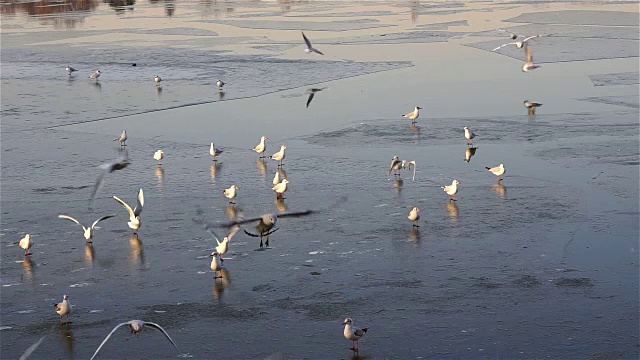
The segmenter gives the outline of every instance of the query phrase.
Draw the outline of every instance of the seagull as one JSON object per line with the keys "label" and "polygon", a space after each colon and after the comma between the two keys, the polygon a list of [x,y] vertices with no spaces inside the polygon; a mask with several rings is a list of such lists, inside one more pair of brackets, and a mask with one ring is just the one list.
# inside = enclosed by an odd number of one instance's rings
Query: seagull
{"label": "seagull", "polygon": [[467,141],[468,145],[470,145],[472,144],[472,140],[476,137],[476,134],[472,132],[467,128],[469,127],[464,127],[464,134],[465,138]]}
{"label": "seagull", "polygon": [[523,106],[528,109],[528,115],[530,116],[534,116],[536,111],[537,106],[538,107],[540,107],[544,104],[535,102],[530,102],[529,100],[525,100],[524,102],[523,100]]}
{"label": "seagull", "polygon": [[122,146],[126,146],[127,134],[125,128],[121,134],[121,135],[113,140],[114,141],[119,141],[121,145]]}
{"label": "seagull", "polygon": [[503,29],[498,29],[495,31],[499,32],[503,32],[509,34],[509,37],[513,40],[517,39],[520,35],[515,34],[507,31]]}
{"label": "seagull", "polygon": [[312,88],[310,89],[309,90],[309,96],[306,103],[306,107],[308,108],[315,95],[316,92],[319,92],[325,89],[326,88]]}
{"label": "seagull", "polygon": [[456,201],[455,196],[457,194],[458,190],[458,186],[460,183],[459,181],[454,179],[451,185],[442,187],[443,190],[444,188],[444,192],[448,194],[450,199],[450,201]]}
{"label": "seagull", "polygon": [[100,76],[101,75],[101,71],[99,70],[97,70],[88,77],[91,79],[95,79],[97,82],[97,80]]}
{"label": "seagull", "polygon": [[158,84],[162,81],[161,77],[160,77],[157,75],[155,75],[154,80],[154,82]]}
{"label": "seagull", "polygon": [[402,115],[402,117],[412,120],[412,124],[416,124],[416,120],[419,116],[419,110],[423,108],[419,107],[416,106],[412,112]]}
{"label": "seagull", "polygon": [[415,180],[416,168],[416,162],[414,161],[410,161],[402,160],[401,164],[401,168],[403,169],[407,168],[410,172],[411,168],[412,166],[413,168],[413,176],[412,180]]}
{"label": "seagull", "polygon": [[217,80],[216,84],[219,89],[222,89],[225,84],[223,81],[219,80]]}
{"label": "seagull", "polygon": [[353,320],[350,318],[346,318],[343,323],[344,327],[344,334],[345,338],[352,341],[353,346],[351,349],[354,351],[359,351],[358,343],[359,339],[363,337],[366,332],[367,332],[368,328],[363,328],[361,329],[353,326]]}
{"label": "seagull", "polygon": [[[222,267],[223,267],[221,258],[219,254],[215,251],[210,255],[212,259],[210,267],[213,270],[214,274],[214,280],[218,278],[222,278],[222,271],[221,273]],[[216,276],[216,272],[220,271],[220,276]]]}
{"label": "seagull", "polygon": [[69,74],[67,75],[72,75],[73,72],[77,72],[78,70],[70,66],[66,66],[65,71]]}
{"label": "seagull", "polygon": [[522,70],[524,72],[529,72],[537,68],[542,67],[539,65],[535,65],[533,62],[532,48],[527,46],[525,49],[526,59],[526,63],[523,65]]}
{"label": "seagull", "polygon": [[499,164],[501,165],[492,168],[486,167],[487,170],[492,173],[498,177],[498,182],[499,184],[502,180],[501,176],[505,174],[506,170],[504,166],[504,164]]}
{"label": "seagull", "polygon": [[137,334],[143,330],[144,326],[147,326],[155,328],[161,331],[165,336],[172,344],[180,354],[182,354],[175,343],[164,329],[159,325],[155,323],[142,321],[143,320],[133,320],[118,324],[107,336],[100,345],[90,360],[93,360],[104,345],[115,331],[122,326],[129,325],[133,334]]}
{"label": "seagull", "polygon": [[94,199],[97,192],[101,186],[103,182],[105,175],[112,172],[126,168],[129,164],[125,152],[125,156],[119,158],[113,161],[100,165],[99,167],[102,171],[98,177],[95,184],[94,188],[89,201],[89,207],[91,210],[91,205]]}
{"label": "seagull", "polygon": [[321,55],[325,55],[322,52],[317,49],[313,48],[311,43],[302,31],[302,35],[304,40],[306,44],[305,52],[308,53],[314,52]]}
{"label": "seagull", "polygon": [[391,163],[388,175],[390,175],[393,170],[395,176],[400,176],[399,171],[402,167],[402,162],[397,155],[392,158],[392,163]]}
{"label": "seagull", "polygon": [[419,216],[420,210],[418,207],[413,207],[413,209],[409,212],[408,219],[413,222],[414,222],[413,227],[419,227],[418,222],[420,219],[420,214]]}
{"label": "seagull", "polygon": [[66,219],[71,221],[83,227],[84,233],[84,239],[85,237],[87,243],[92,243],[91,239],[92,239],[94,234],[94,230],[99,222],[116,216],[114,213],[113,215],[109,215],[101,217],[94,222],[90,227],[85,227],[77,220],[69,216],[65,215],[58,215],[58,218],[62,219]]}
{"label": "seagull", "polygon": [[162,150],[158,150],[154,153],[153,158],[156,160],[161,164],[161,160],[162,161],[164,157],[164,152]]}
{"label": "seagull", "polygon": [[288,148],[284,145],[281,145],[281,147],[279,151],[268,158],[270,158],[279,161],[278,167],[280,167],[284,164],[282,162],[285,158],[285,150]]}
{"label": "seagull", "polygon": [[69,296],[67,295],[63,295],[63,301],[60,303],[54,304],[54,307],[56,311],[61,317],[61,322],[63,318],[65,315],[68,323],[68,321],[70,312],[71,312],[71,305],[69,301]]}
{"label": "seagull", "polygon": [[265,141],[269,139],[268,138],[264,136],[262,136],[259,144],[255,146],[252,150],[258,153],[259,154],[261,154],[260,158],[264,158],[266,156],[261,156],[263,155],[266,149],[266,145]]}
{"label": "seagull", "polygon": [[221,239],[220,238],[213,229],[214,226],[209,224],[204,221],[203,216],[203,212],[200,208],[197,211],[198,218],[192,218],[195,223],[203,224],[205,229],[206,230],[213,235],[217,243],[215,251],[220,257],[220,261],[222,262],[225,260],[221,257],[227,253],[229,245],[230,240],[235,236],[240,229],[240,226],[236,225],[232,226],[228,234]]}
{"label": "seagull", "polygon": [[471,157],[475,155],[477,148],[478,147],[468,147],[465,151],[465,157],[464,161],[468,163],[469,162],[470,162]]}
{"label": "seagull", "polygon": [[223,190],[223,192],[224,196],[230,199],[229,204],[236,204],[235,201],[232,200],[235,199],[237,195],[237,191],[239,188],[238,186],[234,185],[233,184],[230,188]]}
{"label": "seagull", "polygon": [[24,250],[24,255],[27,256],[32,255],[32,254],[29,250],[32,246],[33,245],[33,241],[31,240],[31,236],[30,234],[26,234],[19,242],[19,246]]}
{"label": "seagull", "polygon": [[216,162],[218,162],[217,161],[216,157],[223,153],[224,151],[214,146],[214,143],[211,143],[210,146],[210,152],[209,150],[210,155],[214,158],[213,161]]}
{"label": "seagull", "polygon": [[[522,48],[527,45],[529,45],[527,43],[529,40],[540,36],[541,35],[537,35],[533,36],[527,37],[526,38],[520,41],[504,44],[497,47],[491,50],[494,52],[498,50],[503,47],[510,45],[514,45],[518,48]],[[513,41],[514,40],[518,37],[517,36],[518,35],[512,35],[512,37]],[[513,37],[514,36],[515,36],[517,37]]]}
{"label": "seagull", "polygon": [[125,207],[129,214],[129,222],[127,223],[130,228],[134,230],[134,234],[136,234],[137,236],[138,230],[141,226],[141,219],[140,215],[143,209],[144,203],[144,194],[142,189],[140,189],[137,195],[137,203],[133,211],[130,206],[122,200],[116,196],[112,197],[123,206]]}
{"label": "seagull", "polygon": [[272,188],[276,193],[276,199],[285,199],[284,194],[286,192],[289,181],[285,178],[282,182],[273,186]]}

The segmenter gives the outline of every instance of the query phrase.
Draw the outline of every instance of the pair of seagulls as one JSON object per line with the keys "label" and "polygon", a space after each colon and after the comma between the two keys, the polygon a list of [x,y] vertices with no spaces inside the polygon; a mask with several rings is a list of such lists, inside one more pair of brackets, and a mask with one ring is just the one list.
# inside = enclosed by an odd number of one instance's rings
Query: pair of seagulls
{"label": "pair of seagulls", "polygon": [[264,154],[266,150],[266,141],[269,138],[262,136],[258,145],[255,146],[252,150],[259,154],[261,158],[268,158],[279,161],[278,167],[281,167],[283,165],[282,161],[284,160],[286,155],[284,151],[288,148],[284,145],[282,145],[279,151],[270,156],[265,156]]}
{"label": "pair of seagulls", "polygon": [[[101,73],[101,71],[99,70],[97,70],[89,76],[90,79],[94,79],[96,80],[100,77]],[[70,66],[66,66],[65,70],[68,74],[70,76],[75,72],[79,71],[78,70]]]}
{"label": "pair of seagulls", "polygon": [[[214,143],[210,143],[210,147],[209,154],[213,157],[213,161],[217,163],[217,157],[225,151],[221,149],[216,147],[215,147]],[[160,163],[164,159],[164,155],[165,155],[164,151],[160,149],[161,150],[158,150],[154,153],[153,158]]]}
{"label": "pair of seagulls", "polygon": [[[522,72],[529,72],[538,68],[542,66],[534,64],[533,59],[532,47],[528,46],[528,42],[532,39],[540,37],[540,35],[536,35],[527,37],[510,33],[511,40],[515,40],[520,37],[523,37],[524,39],[514,42],[504,44],[492,49],[492,53],[506,46],[514,45],[518,48],[524,48],[525,56],[525,63],[522,67]],[[504,31],[503,29],[498,31]]]}

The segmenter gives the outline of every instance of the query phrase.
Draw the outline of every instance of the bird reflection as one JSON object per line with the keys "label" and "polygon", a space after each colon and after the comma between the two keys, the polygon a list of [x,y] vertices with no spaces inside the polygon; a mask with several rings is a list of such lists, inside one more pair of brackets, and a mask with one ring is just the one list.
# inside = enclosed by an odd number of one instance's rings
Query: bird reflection
{"label": "bird reflection", "polygon": [[278,174],[279,172],[280,179],[287,179],[288,177],[288,176],[285,170],[281,168],[277,169]]}
{"label": "bird reflection", "polygon": [[131,255],[131,263],[132,267],[137,267],[145,264],[144,255],[143,242],[135,235],[132,235],[129,239]]}
{"label": "bird reflection", "polygon": [[276,199],[275,203],[275,207],[277,211],[283,213],[287,211],[288,209],[288,207],[284,201],[284,199]]}
{"label": "bird reflection", "polygon": [[475,154],[477,149],[476,147],[470,147],[465,150],[465,157],[464,161],[468,163]]}
{"label": "bird reflection", "polygon": [[266,161],[265,163],[264,159],[261,159],[256,161],[256,166],[258,169],[263,179],[266,178],[267,170],[268,172]]}
{"label": "bird reflection", "polygon": [[229,271],[225,268],[221,268],[220,273],[221,277],[214,281],[213,289],[213,293],[216,300],[219,301],[221,298],[225,289],[228,287],[231,281]]}
{"label": "bird reflection", "polygon": [[85,248],[85,260],[88,265],[92,267],[93,267],[95,259],[95,248],[94,248],[92,243],[86,243]]}
{"label": "bird reflection", "polygon": [[410,11],[411,15],[411,20],[414,24],[418,19],[419,15],[418,9],[419,11],[420,1],[418,0],[413,0],[412,2]]}
{"label": "bird reflection", "polygon": [[71,323],[66,323],[61,325],[60,330],[60,337],[62,342],[67,350],[68,354],[69,354],[68,358],[72,358],[73,350],[75,342],[75,340],[71,327],[68,325]]}
{"label": "bird reflection", "polygon": [[453,224],[457,224],[458,222],[459,213],[459,209],[456,203],[457,202],[449,202],[447,205],[447,211],[451,221]]}
{"label": "bird reflection", "polygon": [[407,234],[410,240],[411,240],[416,244],[420,242],[421,238],[420,232],[418,228],[416,227],[412,227],[408,232]]}
{"label": "bird reflection", "polygon": [[162,186],[164,179],[164,169],[160,166],[158,166],[155,170],[155,174],[157,179],[159,191],[162,192]]}
{"label": "bird reflection", "polygon": [[355,351],[353,353],[353,357],[352,355],[351,360],[368,360],[371,358],[368,356],[364,355],[360,355],[359,352]]}
{"label": "bird reflection", "polygon": [[225,92],[223,91],[219,91],[218,94],[218,100],[220,101],[224,100],[225,96]]}
{"label": "bird reflection", "polygon": [[156,86],[155,89],[155,93],[158,98],[160,98],[162,94],[163,89],[162,86]]}
{"label": "bird reflection", "polygon": [[416,134],[418,140],[420,139],[421,131],[420,133],[421,128],[420,127],[415,125],[416,124],[412,124],[410,127],[410,130],[414,133]]}
{"label": "bird reflection", "polygon": [[216,161],[211,164],[210,172],[211,176],[212,184],[215,185],[216,183],[215,179],[221,168],[223,166]]}
{"label": "bird reflection", "polygon": [[225,210],[226,214],[230,221],[237,221],[238,219],[243,217],[242,210],[237,208],[236,206],[230,205],[228,206],[227,206]]}
{"label": "bird reflection", "polygon": [[400,193],[402,189],[404,184],[404,180],[399,178],[394,180],[394,188],[396,189],[397,193]]}
{"label": "bird reflection", "polygon": [[500,184],[495,184],[490,188],[496,193],[499,198],[504,199],[506,198],[507,189],[504,185]]}
{"label": "bird reflection", "polygon": [[24,272],[23,279],[25,279],[29,282],[33,282],[33,269],[34,263],[29,257],[25,257],[25,258],[21,263]]}
{"label": "bird reflection", "polygon": [[164,3],[165,16],[171,17],[174,15],[176,7],[175,4],[176,3],[172,0],[165,0]]}
{"label": "bird reflection", "polygon": [[95,90],[96,89],[99,92],[101,92],[101,88],[102,86],[100,82],[96,81],[92,82],[91,83],[91,84]]}
{"label": "bird reflection", "polygon": [[319,92],[325,89],[326,89],[326,87],[324,88],[312,88],[308,90],[309,95],[306,104],[306,108],[308,108],[314,97],[316,92]]}

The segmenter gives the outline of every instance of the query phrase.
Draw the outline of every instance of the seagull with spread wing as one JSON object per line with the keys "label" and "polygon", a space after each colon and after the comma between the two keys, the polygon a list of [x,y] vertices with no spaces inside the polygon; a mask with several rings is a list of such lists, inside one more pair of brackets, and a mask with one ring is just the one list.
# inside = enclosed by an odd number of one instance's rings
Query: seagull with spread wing
{"label": "seagull with spread wing", "polygon": [[202,224],[205,230],[212,234],[216,241],[217,245],[215,251],[220,257],[220,261],[223,262],[222,256],[228,252],[229,244],[230,240],[235,236],[240,229],[240,225],[233,225],[227,235],[222,238],[222,241],[213,229],[213,226],[205,222],[205,221],[202,217],[204,212],[199,208],[196,213],[200,217],[192,219],[196,223]]}
{"label": "seagull with spread wing", "polygon": [[137,203],[134,209],[133,209],[126,203],[122,200],[116,196],[113,196],[114,200],[121,204],[127,210],[129,214],[129,222],[127,223],[130,228],[134,230],[134,234],[138,234],[138,230],[141,226],[141,219],[140,215],[143,209],[144,203],[144,194],[142,189],[140,189],[137,196]]}
{"label": "seagull with spread wing", "polygon": [[125,325],[129,325],[133,334],[137,334],[143,330],[144,326],[152,327],[157,329],[161,331],[165,336],[172,344],[180,354],[182,354],[175,343],[171,338],[167,332],[159,325],[155,323],[142,321],[143,320],[133,320],[118,324],[107,336],[100,345],[92,357],[91,360],[95,358],[101,349],[117,329]]}
{"label": "seagull with spread wing", "polygon": [[96,228],[96,226],[99,222],[116,216],[115,214],[111,215],[108,215],[101,217],[95,221],[93,223],[90,227],[86,227],[84,226],[77,220],[76,219],[66,215],[59,215],[58,218],[62,219],[66,219],[71,221],[79,225],[83,228],[84,233],[84,237],[87,243],[92,243],[92,239],[94,235],[94,231]]}
{"label": "seagull with spread wing", "polygon": [[[525,38],[522,40],[501,45],[491,50],[493,52],[494,52],[500,49],[509,45],[514,45],[518,48],[522,48],[527,45],[528,41],[534,38],[540,37],[540,35],[533,35],[535,36],[530,36]],[[516,35],[516,38],[511,38],[515,40],[517,37]]]}
{"label": "seagull with spread wing", "polygon": [[105,163],[99,166],[102,171],[98,176],[95,183],[91,196],[89,200],[89,208],[91,211],[92,204],[98,191],[101,187],[104,181],[105,175],[126,168],[130,164],[128,160],[128,154],[126,150],[123,150],[124,154],[123,156],[110,162]]}
{"label": "seagull with spread wing", "polygon": [[322,55],[324,55],[322,52],[317,49],[313,47],[309,39],[305,36],[304,32],[302,32],[302,35],[304,40],[306,44],[306,47],[304,51],[307,53],[311,53],[312,52]]}

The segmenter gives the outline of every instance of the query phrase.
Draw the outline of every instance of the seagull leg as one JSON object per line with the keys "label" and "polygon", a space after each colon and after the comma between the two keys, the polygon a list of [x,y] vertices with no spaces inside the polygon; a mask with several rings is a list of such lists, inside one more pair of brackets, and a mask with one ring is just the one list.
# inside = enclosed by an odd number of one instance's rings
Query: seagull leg
{"label": "seagull leg", "polygon": [[260,239],[260,248],[264,247],[263,246],[263,238],[261,234]]}
{"label": "seagull leg", "polygon": [[269,247],[269,237],[267,234],[265,245],[265,247]]}

